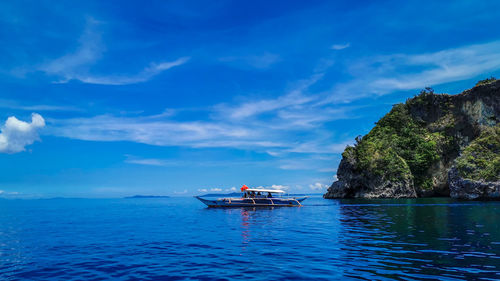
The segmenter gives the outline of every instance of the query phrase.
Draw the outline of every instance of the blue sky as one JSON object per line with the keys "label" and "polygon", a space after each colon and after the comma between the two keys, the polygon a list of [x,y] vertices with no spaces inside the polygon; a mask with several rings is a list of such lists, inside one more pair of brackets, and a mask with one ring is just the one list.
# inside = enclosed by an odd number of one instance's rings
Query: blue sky
{"label": "blue sky", "polygon": [[0,197],[49,197],[53,196],[112,197],[137,194],[189,195],[213,191],[228,191],[242,185],[286,188],[293,192],[324,192],[333,179],[344,148],[358,135],[366,134],[377,120],[395,104],[415,95],[422,88],[430,86],[439,92],[456,93],[473,86],[477,80],[500,73],[500,2],[495,1],[130,1],[12,1],[0,3],[0,120],[2,127],[0,138]]}

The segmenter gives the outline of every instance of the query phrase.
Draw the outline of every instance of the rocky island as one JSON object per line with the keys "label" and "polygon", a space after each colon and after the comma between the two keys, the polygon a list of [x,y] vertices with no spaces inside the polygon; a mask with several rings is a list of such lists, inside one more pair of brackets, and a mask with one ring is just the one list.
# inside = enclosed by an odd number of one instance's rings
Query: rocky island
{"label": "rocky island", "polygon": [[456,95],[437,94],[430,88],[425,89],[418,95],[401,104],[394,105],[391,111],[378,121],[375,126],[366,136],[356,138],[355,146],[348,146],[343,153],[337,172],[337,180],[328,189],[323,198],[407,198],[441,196],[448,196],[464,199],[483,199],[500,198],[500,80],[490,78],[478,82],[473,88]]}

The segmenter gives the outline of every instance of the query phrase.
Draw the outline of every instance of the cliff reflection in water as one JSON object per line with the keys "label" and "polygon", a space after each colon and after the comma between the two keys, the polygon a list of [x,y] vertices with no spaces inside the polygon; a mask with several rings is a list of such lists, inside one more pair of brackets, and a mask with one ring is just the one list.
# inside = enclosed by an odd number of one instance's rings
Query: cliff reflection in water
{"label": "cliff reflection in water", "polygon": [[458,278],[470,278],[491,277],[500,265],[499,254],[500,232],[498,228],[498,222],[500,218],[498,203],[494,202],[459,202],[442,198],[428,198],[430,199],[384,200],[341,200],[340,205],[342,232],[344,234],[339,242],[346,262],[351,264],[344,273],[347,276],[359,276],[359,272],[364,272],[369,276],[431,278],[436,275]]}

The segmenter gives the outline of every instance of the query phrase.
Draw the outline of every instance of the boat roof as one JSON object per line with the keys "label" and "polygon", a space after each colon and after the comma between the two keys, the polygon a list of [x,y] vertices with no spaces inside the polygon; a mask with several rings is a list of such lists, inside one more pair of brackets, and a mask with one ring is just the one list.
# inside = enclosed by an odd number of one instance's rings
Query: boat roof
{"label": "boat roof", "polygon": [[244,191],[246,192],[250,192],[252,191],[257,192],[261,192],[278,193],[284,193],[286,192],[282,190],[272,189],[259,189],[253,188],[249,188]]}

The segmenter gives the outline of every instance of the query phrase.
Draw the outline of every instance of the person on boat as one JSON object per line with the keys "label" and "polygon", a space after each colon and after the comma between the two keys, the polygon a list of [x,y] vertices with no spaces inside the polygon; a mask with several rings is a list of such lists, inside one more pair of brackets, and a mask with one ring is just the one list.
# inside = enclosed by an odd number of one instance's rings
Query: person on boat
{"label": "person on boat", "polygon": [[253,190],[250,195],[251,195],[251,198],[255,198],[255,193]]}
{"label": "person on boat", "polygon": [[272,198],[272,196],[271,192],[268,192],[267,198]]}
{"label": "person on boat", "polygon": [[261,198],[262,196],[261,192],[258,192],[257,194],[257,198]]}
{"label": "person on boat", "polygon": [[243,197],[243,198],[247,198],[248,196],[246,192],[244,192]]}

